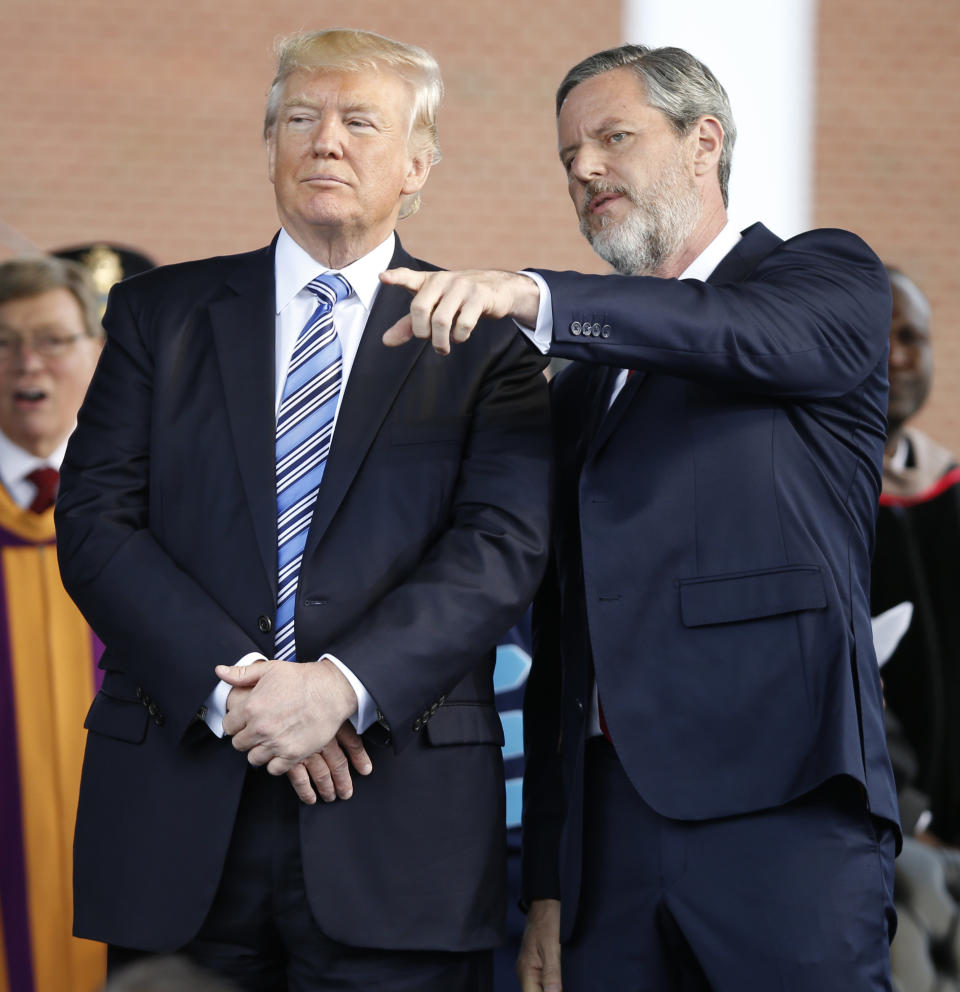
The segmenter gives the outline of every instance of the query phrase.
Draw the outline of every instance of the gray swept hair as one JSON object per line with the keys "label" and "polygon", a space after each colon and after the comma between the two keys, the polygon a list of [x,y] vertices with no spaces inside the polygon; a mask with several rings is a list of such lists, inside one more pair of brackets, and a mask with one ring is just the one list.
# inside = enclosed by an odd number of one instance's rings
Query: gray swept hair
{"label": "gray swept hair", "polygon": [[71,293],[79,305],[87,335],[94,338],[103,338],[104,332],[99,316],[96,292],[87,268],[78,262],[49,255],[15,257],[0,264],[0,304],[19,299],[32,297],[57,289],[65,289]]}
{"label": "gray swept hair", "polygon": [[556,112],[558,116],[566,98],[574,87],[588,79],[617,68],[629,67],[644,85],[649,105],[661,111],[667,118],[679,136],[687,135],[701,117],[707,115],[717,118],[724,132],[718,170],[718,178],[724,205],[728,206],[728,188],[733,147],[736,139],[736,128],[726,91],[707,66],[683,49],[673,47],[651,48],[642,45],[626,44],[600,52],[581,61],[567,72],[556,94]]}

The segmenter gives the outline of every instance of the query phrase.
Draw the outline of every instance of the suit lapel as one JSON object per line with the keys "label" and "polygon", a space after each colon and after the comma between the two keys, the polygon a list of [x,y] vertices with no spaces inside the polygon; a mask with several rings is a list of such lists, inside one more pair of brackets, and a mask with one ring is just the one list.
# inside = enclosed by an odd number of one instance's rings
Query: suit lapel
{"label": "suit lapel", "polygon": [[[397,348],[387,348],[380,340],[384,331],[409,311],[411,295],[403,288],[381,285],[362,335],[359,347],[341,402],[330,453],[319,492],[304,553],[305,559],[316,549],[345,496],[400,389],[427,343],[415,340]],[[390,266],[422,269],[423,265],[405,253],[398,243]]]}
{"label": "suit lapel", "polygon": [[274,244],[246,259],[226,282],[235,293],[211,304],[209,311],[217,355],[221,370],[227,414],[230,422],[235,451],[246,496],[250,507],[259,551],[272,586],[276,585],[275,399],[275,322]]}
{"label": "suit lapel", "polygon": [[[746,278],[762,258],[769,254],[782,241],[761,224],[757,223],[743,231],[741,239],[720,262],[706,282],[716,285],[741,281]],[[646,372],[638,370],[627,381],[595,431],[587,456],[592,458],[611,435],[647,376]],[[609,387],[603,395],[603,403],[608,399],[612,384],[611,379]],[[619,369],[611,369],[614,379]]]}
{"label": "suit lapel", "polygon": [[642,370],[637,370],[628,379],[608,409],[606,407],[617,376],[622,369],[616,368],[608,368],[605,388],[600,401],[605,412],[593,436],[587,457],[593,457],[611,435],[622,418],[624,412],[646,378],[648,373]]}
{"label": "suit lapel", "polygon": [[719,285],[740,282],[747,278],[761,259],[765,257],[780,244],[781,240],[760,223],[756,223],[741,232],[741,238],[719,263],[706,281],[712,285]]}

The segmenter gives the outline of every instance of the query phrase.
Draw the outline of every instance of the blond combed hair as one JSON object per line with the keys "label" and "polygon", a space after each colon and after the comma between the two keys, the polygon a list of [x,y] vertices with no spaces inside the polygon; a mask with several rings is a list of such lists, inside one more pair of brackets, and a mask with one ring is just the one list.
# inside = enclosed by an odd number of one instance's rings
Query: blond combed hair
{"label": "blond combed hair", "polygon": [[[389,70],[399,76],[411,88],[410,151],[414,156],[428,158],[431,166],[441,158],[437,120],[444,89],[439,67],[433,56],[424,49],[363,30],[338,28],[330,30],[302,33],[278,39],[275,48],[277,67],[267,98],[264,126],[264,138],[269,139],[275,129],[280,110],[286,79],[296,71],[329,70],[352,72]],[[414,214],[420,205],[420,193],[414,193],[404,198],[400,213],[401,218]]]}

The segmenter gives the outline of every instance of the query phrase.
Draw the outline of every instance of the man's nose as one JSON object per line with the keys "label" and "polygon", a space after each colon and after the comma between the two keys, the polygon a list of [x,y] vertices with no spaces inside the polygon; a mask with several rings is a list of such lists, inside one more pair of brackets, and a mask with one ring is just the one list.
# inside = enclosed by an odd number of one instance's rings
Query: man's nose
{"label": "man's nose", "polygon": [[570,163],[569,170],[570,177],[582,183],[587,183],[605,174],[605,167],[600,152],[587,146],[579,149]]}
{"label": "man's nose", "polygon": [[31,371],[37,369],[43,368],[45,363],[42,357],[31,341],[27,340],[21,340],[14,351],[14,366],[19,370],[26,370]]}
{"label": "man's nose", "polygon": [[314,130],[312,146],[314,154],[318,157],[330,157],[339,158],[342,154],[343,125],[340,121],[326,116],[317,123]]}
{"label": "man's nose", "polygon": [[912,354],[910,349],[900,342],[897,335],[893,334],[890,338],[889,366],[895,368],[908,368],[912,363]]}

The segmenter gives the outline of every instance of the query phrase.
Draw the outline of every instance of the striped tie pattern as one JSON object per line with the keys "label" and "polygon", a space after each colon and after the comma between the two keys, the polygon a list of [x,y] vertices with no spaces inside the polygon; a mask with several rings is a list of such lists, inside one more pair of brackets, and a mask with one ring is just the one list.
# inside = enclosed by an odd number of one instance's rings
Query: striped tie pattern
{"label": "striped tie pattern", "polygon": [[342,350],[333,320],[333,305],[352,293],[350,283],[339,273],[324,273],[309,283],[307,289],[317,297],[319,305],[299,335],[288,367],[277,418],[276,443],[276,465],[278,536],[278,598],[275,629],[275,658],[296,661],[294,615],[300,565],[315,502],[328,456],[342,380]]}

